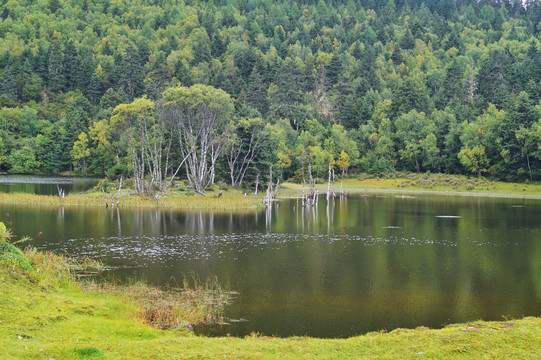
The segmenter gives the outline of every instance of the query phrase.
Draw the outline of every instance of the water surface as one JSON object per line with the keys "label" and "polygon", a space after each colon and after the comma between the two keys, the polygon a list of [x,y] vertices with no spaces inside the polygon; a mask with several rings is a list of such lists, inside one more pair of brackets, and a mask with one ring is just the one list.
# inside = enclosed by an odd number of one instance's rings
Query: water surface
{"label": "water surface", "polygon": [[279,206],[267,211],[231,213],[193,212],[147,209],[62,208],[0,205],[0,218],[18,235],[33,236],[33,245],[43,249],[93,257],[117,268],[108,275],[118,278],[141,276],[154,285],[181,285],[183,277],[195,271],[202,279],[215,273],[222,284],[239,293],[225,312],[232,324],[199,330],[209,334],[243,336],[253,332],[278,336],[305,335],[320,337],[345,337],[377,330],[419,326],[440,327],[450,323],[480,319],[500,320],[504,317],[541,316],[541,202],[534,200],[437,196],[398,197],[373,195],[326,202],[323,197],[316,208],[304,209],[294,200],[279,201]]}
{"label": "water surface", "polygon": [[0,192],[17,193],[29,193],[41,195],[58,195],[58,185],[65,193],[80,192],[85,191],[93,187],[99,182],[99,178],[59,176],[18,175],[8,175],[0,175]]}

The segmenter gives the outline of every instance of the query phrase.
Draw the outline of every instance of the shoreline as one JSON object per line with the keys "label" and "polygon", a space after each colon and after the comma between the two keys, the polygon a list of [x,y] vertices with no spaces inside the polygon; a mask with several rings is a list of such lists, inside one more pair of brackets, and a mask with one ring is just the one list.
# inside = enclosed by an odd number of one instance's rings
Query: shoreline
{"label": "shoreline", "polygon": [[541,318],[529,316],[524,318],[498,321],[473,321],[452,324],[440,329],[432,329],[422,326],[414,328],[397,328],[390,331],[376,331],[347,338],[316,338],[304,336],[281,337],[261,335],[257,333],[244,337],[207,337],[194,335],[183,328],[161,330],[141,321],[138,316],[141,312],[139,305],[128,301],[121,293],[102,293],[86,289],[77,282],[55,279],[53,273],[42,268],[36,282],[29,281],[18,269],[15,274],[6,269],[6,265],[0,263],[0,301],[3,305],[0,311],[0,340],[5,346],[4,353],[5,359],[48,358],[60,359],[97,358],[131,359],[136,358],[171,359],[214,358],[255,359],[297,359],[301,358],[356,359],[416,359],[420,357],[446,359],[483,358],[488,357],[497,359],[520,358],[536,358],[541,356],[541,348],[534,346],[541,341]]}
{"label": "shoreline", "polygon": [[[361,174],[359,178],[343,179],[343,188],[345,193],[349,195],[362,195],[433,196],[526,199],[541,200],[541,183],[508,183],[488,180],[484,178],[474,178],[458,175],[432,174],[390,174],[386,177],[372,177]],[[120,208],[130,208],[169,209],[207,211],[257,211],[265,208],[263,201],[264,192],[260,193],[258,197],[254,198],[253,191],[229,188],[218,189],[207,193],[207,197],[188,191],[180,191],[176,189],[171,189],[163,194],[159,200],[151,196],[136,195],[132,189],[126,188],[121,191]],[[28,193],[0,193],[0,203],[9,204],[52,206],[105,207],[105,201],[102,193],[89,191],[80,193],[69,193],[63,200],[55,195],[39,195]],[[296,198],[301,195],[302,185],[290,182],[283,182],[277,194],[277,200]],[[327,182],[315,184],[320,196],[325,196],[327,191]],[[339,191],[340,181],[336,180],[334,185],[335,193]],[[116,199],[118,195],[115,190],[113,193]],[[111,199],[108,194],[109,208]]]}
{"label": "shoreline", "polygon": [[452,191],[454,190],[436,190],[414,189],[404,189],[400,190],[391,188],[372,188],[369,187],[365,188],[350,188],[347,193],[352,194],[360,194],[365,193],[386,195],[384,194],[401,195],[433,195],[452,196],[475,197],[500,198],[534,199],[541,199],[541,195],[533,194],[518,194],[508,193],[486,192]]}
{"label": "shoreline", "polygon": [[[417,187],[401,187],[397,188],[396,184],[405,179],[392,180],[395,182],[392,186],[378,186],[376,182],[390,182],[387,180],[371,180],[369,184],[365,181],[351,179],[347,179],[343,188],[347,195],[353,194],[357,195],[361,194],[373,194],[384,195],[388,194],[397,195],[427,195],[450,196],[475,197],[498,198],[535,199],[541,200],[541,186],[535,185],[540,190],[533,192],[529,191],[523,192],[515,192],[483,190],[467,190],[443,188],[430,189]],[[286,190],[286,198],[297,198],[297,188],[302,189],[302,185],[287,182],[282,184],[282,189]],[[324,196],[327,191],[327,184],[316,184],[316,188],[319,192],[320,196]],[[504,183],[510,186],[515,186],[520,184],[514,183]],[[335,186],[335,193],[338,194],[339,186]]]}
{"label": "shoreline", "polygon": [[[223,197],[177,194],[173,197],[163,198],[159,200],[146,196],[129,195],[123,194],[118,207],[110,205],[110,198],[108,198],[109,205],[106,209],[155,209],[193,211],[217,211],[224,212],[257,211],[265,208],[262,197],[255,198],[249,195],[245,198],[242,194],[229,190]],[[485,191],[434,190],[413,188],[405,189],[398,189],[390,187],[352,186],[344,186],[345,195],[364,196],[377,195],[402,197],[417,196],[473,197],[478,198],[502,198],[525,200],[541,200],[541,194],[523,193],[512,193]],[[40,195],[24,193],[0,193],[0,204],[27,206],[73,207],[106,208],[102,194],[92,193],[68,194],[64,199],[60,199],[55,195]],[[297,198],[297,190],[298,184],[283,183],[277,195],[277,201]],[[326,195],[326,186],[316,185],[320,197]]]}

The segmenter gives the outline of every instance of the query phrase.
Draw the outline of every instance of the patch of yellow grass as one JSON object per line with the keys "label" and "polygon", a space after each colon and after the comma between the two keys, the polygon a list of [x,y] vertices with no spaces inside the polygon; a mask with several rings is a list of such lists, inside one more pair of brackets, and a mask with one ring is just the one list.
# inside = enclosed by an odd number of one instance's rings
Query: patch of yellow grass
{"label": "patch of yellow grass", "polygon": [[[136,195],[127,190],[123,190],[121,196],[119,204],[120,207],[130,207],[196,209],[213,209],[217,210],[246,209],[252,209],[262,206],[262,201],[251,196],[244,197],[244,193],[236,190],[232,190],[224,191],[220,197],[218,192],[214,193],[209,193],[208,196],[198,195],[192,193],[168,192],[161,197]],[[98,193],[67,194],[63,200],[57,196],[39,195],[24,193],[0,193],[0,203],[39,205],[68,206],[96,206],[105,207],[104,194]],[[107,195],[107,202],[111,207],[111,195]],[[114,191],[115,201],[115,205],[117,200],[117,193]]]}
{"label": "patch of yellow grass", "polygon": [[[511,183],[496,181],[492,181],[485,178],[480,178],[457,175],[435,174],[388,174],[382,177],[363,175],[358,178],[354,178],[344,179],[342,183],[344,190],[348,193],[358,193],[380,191],[405,193],[418,191],[421,192],[435,192],[444,194],[447,193],[451,194],[460,193],[466,195],[526,197],[534,198],[541,197],[541,184],[537,183]],[[295,196],[303,186],[298,184],[285,183],[282,195],[291,196]],[[327,190],[327,184],[323,183],[316,186],[321,194],[325,194]],[[339,192],[340,180],[335,181],[335,191]]]}

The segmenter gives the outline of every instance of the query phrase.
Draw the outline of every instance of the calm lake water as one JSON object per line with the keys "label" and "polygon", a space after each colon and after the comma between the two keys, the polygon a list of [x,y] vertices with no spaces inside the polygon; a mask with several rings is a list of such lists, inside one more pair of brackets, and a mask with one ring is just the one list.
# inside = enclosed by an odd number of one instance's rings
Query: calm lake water
{"label": "calm lake water", "polygon": [[82,256],[88,255],[116,268],[108,274],[117,278],[142,277],[154,285],[181,284],[184,276],[194,272],[201,278],[216,274],[220,282],[237,294],[225,314],[232,320],[230,325],[199,330],[212,335],[246,335],[254,331],[270,336],[308,335],[318,337],[345,337],[377,330],[419,326],[440,327],[449,323],[481,319],[500,320],[505,317],[541,316],[541,201],[512,199],[439,196],[373,196],[337,200],[328,204],[322,197],[316,209],[302,209],[295,200],[280,201],[279,206],[270,211],[222,213],[170,211],[150,209],[61,208],[0,205],[0,217],[18,236],[31,235],[35,247]]}
{"label": "calm lake water", "polygon": [[96,186],[100,179],[96,178],[80,177],[48,176],[24,175],[0,175],[0,192],[9,193],[13,193],[17,192],[22,193],[31,193],[41,195],[57,195],[58,193],[57,184],[65,193],[82,192]]}

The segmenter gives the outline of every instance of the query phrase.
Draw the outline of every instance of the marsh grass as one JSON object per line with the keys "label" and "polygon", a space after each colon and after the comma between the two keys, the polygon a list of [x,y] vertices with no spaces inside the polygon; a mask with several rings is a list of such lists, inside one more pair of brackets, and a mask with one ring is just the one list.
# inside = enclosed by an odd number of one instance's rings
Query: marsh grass
{"label": "marsh grass", "polygon": [[168,329],[185,328],[190,330],[195,326],[206,324],[223,322],[223,313],[225,306],[229,304],[232,298],[232,293],[224,290],[218,282],[216,277],[211,277],[203,282],[184,280],[184,288],[160,288],[151,286],[141,281],[137,281],[127,285],[107,283],[100,283],[93,281],[82,282],[82,286],[85,290],[93,293],[112,294],[119,296],[135,304],[139,310],[134,316],[142,320],[147,324],[155,328],[164,330]]}
{"label": "marsh grass", "polygon": [[[196,209],[223,210],[248,209],[254,209],[262,206],[262,202],[251,196],[244,197],[244,193],[239,190],[231,190],[223,191],[221,196],[219,191],[208,192],[207,196],[198,195],[188,191],[182,192],[174,189],[158,196],[143,196],[134,194],[133,191],[124,189],[121,194],[119,207],[163,208]],[[85,206],[106,207],[102,192],[87,192],[89,193],[69,194],[62,199],[57,196],[42,195],[38,195],[26,193],[0,193],[0,203],[61,206]],[[117,193],[114,192],[116,204]],[[110,193],[108,200],[110,206]]]}
{"label": "marsh grass", "polygon": [[225,307],[231,301],[231,293],[224,291],[220,285],[216,277],[211,277],[204,281],[200,281],[198,277],[192,275],[191,279],[185,278],[183,289],[177,288],[162,289],[150,286],[141,281],[128,284],[99,283],[94,280],[81,280],[81,275],[95,274],[108,269],[102,262],[85,257],[79,259],[46,251],[41,251],[29,246],[24,252],[9,242],[10,231],[0,222],[0,267],[4,270],[9,269],[9,277],[24,278],[36,284],[45,289],[57,289],[64,285],[80,288],[87,292],[96,294],[118,296],[138,309],[133,316],[158,329],[186,328],[190,329],[194,326],[204,324],[223,321],[223,311]]}

